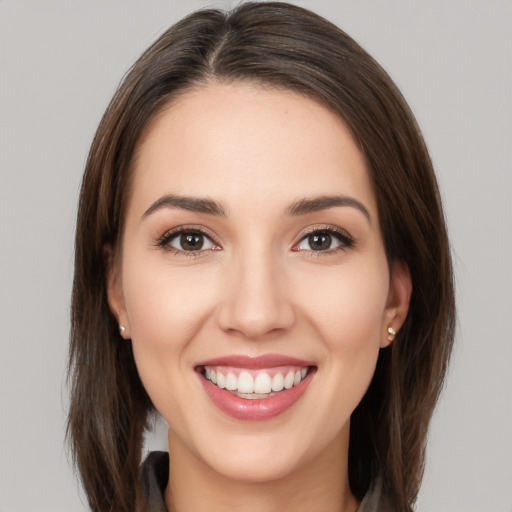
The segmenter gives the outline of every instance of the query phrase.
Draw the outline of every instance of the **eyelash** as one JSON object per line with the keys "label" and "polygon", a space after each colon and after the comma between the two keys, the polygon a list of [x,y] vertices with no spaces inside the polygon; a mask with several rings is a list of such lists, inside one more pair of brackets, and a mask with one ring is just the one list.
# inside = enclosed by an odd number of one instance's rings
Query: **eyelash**
{"label": "eyelash", "polygon": [[[194,228],[185,226],[168,231],[157,241],[156,246],[176,255],[181,255],[194,258],[202,255],[207,252],[218,250],[220,243],[208,232],[202,229],[194,227]],[[351,248],[355,246],[355,239],[345,231],[331,226],[313,227],[302,235],[299,241],[294,247],[298,246],[309,237],[313,235],[319,235],[323,234],[331,236],[340,242],[339,247],[323,251],[321,250],[316,251],[312,249],[308,250],[292,249],[295,252],[304,252],[312,257],[318,257],[332,255]],[[170,242],[182,234],[198,234],[213,242],[214,248],[202,249],[195,251],[190,251],[182,250],[169,246]]]}

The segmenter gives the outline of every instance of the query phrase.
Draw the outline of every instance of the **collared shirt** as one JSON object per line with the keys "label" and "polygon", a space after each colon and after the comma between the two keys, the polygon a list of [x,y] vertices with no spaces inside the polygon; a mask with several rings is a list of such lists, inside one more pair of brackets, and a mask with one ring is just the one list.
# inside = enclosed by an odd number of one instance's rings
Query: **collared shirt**
{"label": "collared shirt", "polygon": [[[149,454],[143,464],[141,474],[142,482],[148,500],[146,512],[168,512],[165,504],[164,495],[164,491],[167,485],[169,472],[169,456],[167,452],[158,452],[156,451]],[[357,512],[389,512],[391,509],[385,504],[381,490],[380,479],[376,483],[364,498]]]}

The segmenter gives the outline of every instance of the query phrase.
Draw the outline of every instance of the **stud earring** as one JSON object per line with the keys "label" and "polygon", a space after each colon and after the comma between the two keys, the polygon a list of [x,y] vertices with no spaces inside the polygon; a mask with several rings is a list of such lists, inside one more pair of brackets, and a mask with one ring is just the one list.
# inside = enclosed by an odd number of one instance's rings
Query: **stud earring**
{"label": "stud earring", "polygon": [[396,332],[390,325],[387,330],[388,334],[388,340],[389,342],[393,342],[395,338]]}
{"label": "stud earring", "polygon": [[119,326],[119,331],[121,335],[123,335],[126,329],[125,326],[124,327],[121,323]]}

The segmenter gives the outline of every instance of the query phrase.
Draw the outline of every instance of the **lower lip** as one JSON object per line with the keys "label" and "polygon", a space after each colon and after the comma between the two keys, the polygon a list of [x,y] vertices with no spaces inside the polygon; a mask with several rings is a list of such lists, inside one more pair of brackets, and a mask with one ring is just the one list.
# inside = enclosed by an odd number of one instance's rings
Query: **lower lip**
{"label": "lower lip", "polygon": [[278,392],[273,396],[261,399],[246,399],[239,397],[224,389],[222,389],[212,383],[201,374],[199,374],[200,379],[205,390],[211,400],[220,410],[228,415],[240,420],[253,421],[259,421],[271,419],[280,415],[293,406],[303,395],[311,382],[314,371],[310,370],[306,376],[301,382],[290,389]]}

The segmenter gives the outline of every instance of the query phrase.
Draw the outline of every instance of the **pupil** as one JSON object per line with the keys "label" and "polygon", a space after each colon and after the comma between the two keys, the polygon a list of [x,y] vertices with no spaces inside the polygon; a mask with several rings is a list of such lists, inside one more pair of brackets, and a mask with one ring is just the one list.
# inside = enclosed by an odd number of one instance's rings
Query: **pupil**
{"label": "pupil", "polygon": [[181,240],[180,240],[182,248],[187,251],[192,251],[201,249],[203,242],[203,235],[195,233],[190,233],[181,235]]}
{"label": "pupil", "polygon": [[318,234],[310,235],[309,239],[310,247],[314,250],[325,250],[330,248],[331,242],[331,235],[323,233]]}

